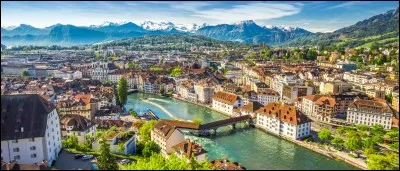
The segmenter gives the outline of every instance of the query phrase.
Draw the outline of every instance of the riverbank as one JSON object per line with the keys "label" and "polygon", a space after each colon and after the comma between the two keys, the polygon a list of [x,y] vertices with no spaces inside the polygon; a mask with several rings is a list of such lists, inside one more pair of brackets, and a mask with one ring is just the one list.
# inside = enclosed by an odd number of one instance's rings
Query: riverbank
{"label": "riverbank", "polygon": [[[365,162],[362,160],[351,157],[346,154],[348,153],[346,153],[332,149],[328,150],[329,149],[322,149],[317,145],[309,143],[307,143],[303,141],[295,140],[281,136],[275,134],[271,132],[256,126],[256,128],[265,132],[273,135],[299,145],[313,151],[331,158],[334,159],[339,159],[345,162],[364,170],[367,170],[367,166]],[[210,109],[225,115],[230,116],[230,115],[221,112],[216,110],[209,106],[202,104],[197,103],[173,96],[173,98],[186,102],[190,103]],[[324,148],[326,148],[325,145]]]}
{"label": "riverbank", "polygon": [[231,117],[233,115],[231,115],[227,113],[222,112],[215,109],[210,106],[198,103],[193,102],[191,101],[185,100],[185,99],[173,96],[172,97],[172,98],[183,101],[189,103],[194,104],[199,106],[204,107],[219,113],[224,115],[227,116]]}
{"label": "riverbank", "polygon": [[[336,153],[320,148],[316,145],[307,143],[302,141],[295,141],[288,139],[282,141],[285,137],[280,137],[260,129],[250,129],[245,131],[239,130],[237,134],[230,136],[202,137],[190,137],[203,145],[203,147],[209,151],[209,156],[213,159],[224,157],[228,157],[233,160],[237,161],[241,161],[243,165],[251,165],[253,169],[263,169],[267,168],[274,169],[303,169],[307,170],[342,169],[349,170],[366,169],[361,165],[357,165],[357,162],[351,162],[355,160],[343,152],[344,157],[342,159],[340,153]],[[210,108],[212,107],[185,100],[178,97],[173,97],[178,100],[176,102],[163,104],[162,106],[172,113],[176,114],[179,118],[183,118],[187,120],[199,118],[206,122],[210,122],[220,120],[222,116],[230,116]],[[143,105],[150,109],[155,106],[146,102],[141,104],[139,98],[143,98],[142,93],[135,95],[136,100],[132,105],[136,105],[136,111],[140,108],[139,106]],[[160,112],[160,118],[171,118],[163,111],[158,108],[156,112]],[[151,95],[146,97],[161,98],[166,100],[171,98],[161,97],[157,95],[149,93],[144,93]],[[258,158],[249,157],[256,154]],[[202,109],[195,106],[206,107]],[[237,150],[227,150],[225,149],[239,149]],[[342,160],[333,160],[336,158]],[[273,155],[266,155],[268,154],[275,154]],[[307,158],[310,160],[303,160]],[[284,162],[281,161],[285,158]],[[293,158],[288,157],[293,156]]]}

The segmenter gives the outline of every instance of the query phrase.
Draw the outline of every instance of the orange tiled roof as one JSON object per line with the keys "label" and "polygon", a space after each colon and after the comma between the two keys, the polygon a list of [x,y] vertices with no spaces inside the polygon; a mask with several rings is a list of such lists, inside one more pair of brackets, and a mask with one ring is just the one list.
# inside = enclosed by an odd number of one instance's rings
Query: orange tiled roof
{"label": "orange tiled roof", "polygon": [[267,115],[269,117],[275,118],[281,121],[283,121],[289,123],[293,125],[297,125],[309,122],[311,122],[311,120],[301,113],[297,111],[295,106],[292,106],[283,104],[276,102],[270,102],[265,106],[256,111],[256,113]]}
{"label": "orange tiled roof", "polygon": [[219,91],[213,96],[213,100],[215,100],[228,104],[232,105],[234,104],[236,100],[240,100],[240,97],[234,94],[221,91]]}

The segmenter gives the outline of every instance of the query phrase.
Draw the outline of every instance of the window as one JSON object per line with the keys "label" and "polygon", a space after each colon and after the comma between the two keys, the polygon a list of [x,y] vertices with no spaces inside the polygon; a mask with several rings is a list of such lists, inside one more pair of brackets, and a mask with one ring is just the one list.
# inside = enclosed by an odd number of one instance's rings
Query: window
{"label": "window", "polygon": [[31,146],[30,149],[31,150],[36,150],[36,147],[35,146]]}
{"label": "window", "polygon": [[19,148],[15,148],[14,147],[13,152],[19,152]]}
{"label": "window", "polygon": [[11,141],[13,142],[11,143],[18,143],[18,140],[16,139]]}
{"label": "window", "polygon": [[16,156],[14,156],[14,160],[19,160],[20,158],[20,156],[18,155]]}
{"label": "window", "polygon": [[36,158],[38,156],[35,154],[31,154],[31,158]]}

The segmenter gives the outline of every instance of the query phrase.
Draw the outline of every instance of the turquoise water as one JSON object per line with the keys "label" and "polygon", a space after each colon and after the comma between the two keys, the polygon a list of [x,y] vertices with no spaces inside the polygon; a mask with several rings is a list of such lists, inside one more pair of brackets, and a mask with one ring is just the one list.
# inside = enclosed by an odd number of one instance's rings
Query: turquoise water
{"label": "turquoise water", "polygon": [[[250,128],[242,125],[243,129],[230,130],[228,127],[218,129],[216,136],[206,137],[197,137],[190,135],[185,136],[202,145],[204,149],[208,151],[207,155],[210,160],[226,157],[231,161],[237,161],[248,169],[255,169],[259,170],[264,169],[285,169],[294,170],[298,169],[305,170],[359,170],[359,169],[342,161],[335,160],[309,150],[305,148],[272,135],[255,128]],[[128,96],[128,102],[125,106],[128,110],[132,108],[138,113],[145,112],[149,109],[155,112],[158,117],[165,119],[172,119],[157,107],[151,104],[140,101],[139,98],[148,98],[148,100],[161,105],[177,117],[186,120],[191,120],[194,118],[199,118],[205,123],[227,118],[227,116],[200,106],[170,98],[161,97],[149,94],[139,93],[135,93]]]}

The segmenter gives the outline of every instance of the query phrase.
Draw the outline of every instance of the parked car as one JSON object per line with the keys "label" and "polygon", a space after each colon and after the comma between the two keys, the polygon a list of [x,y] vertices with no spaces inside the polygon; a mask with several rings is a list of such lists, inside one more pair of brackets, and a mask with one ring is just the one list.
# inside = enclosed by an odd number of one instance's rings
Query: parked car
{"label": "parked car", "polygon": [[124,159],[119,162],[122,164],[130,164],[132,162],[128,159]]}
{"label": "parked car", "polygon": [[84,154],[75,154],[74,157],[75,159],[79,159],[83,157],[84,156],[86,155]]}
{"label": "parked car", "polygon": [[91,166],[91,169],[94,170],[99,170],[99,168],[97,164],[95,163],[94,162]]}
{"label": "parked car", "polygon": [[82,160],[89,160],[93,158],[93,155],[86,155],[82,157]]}

